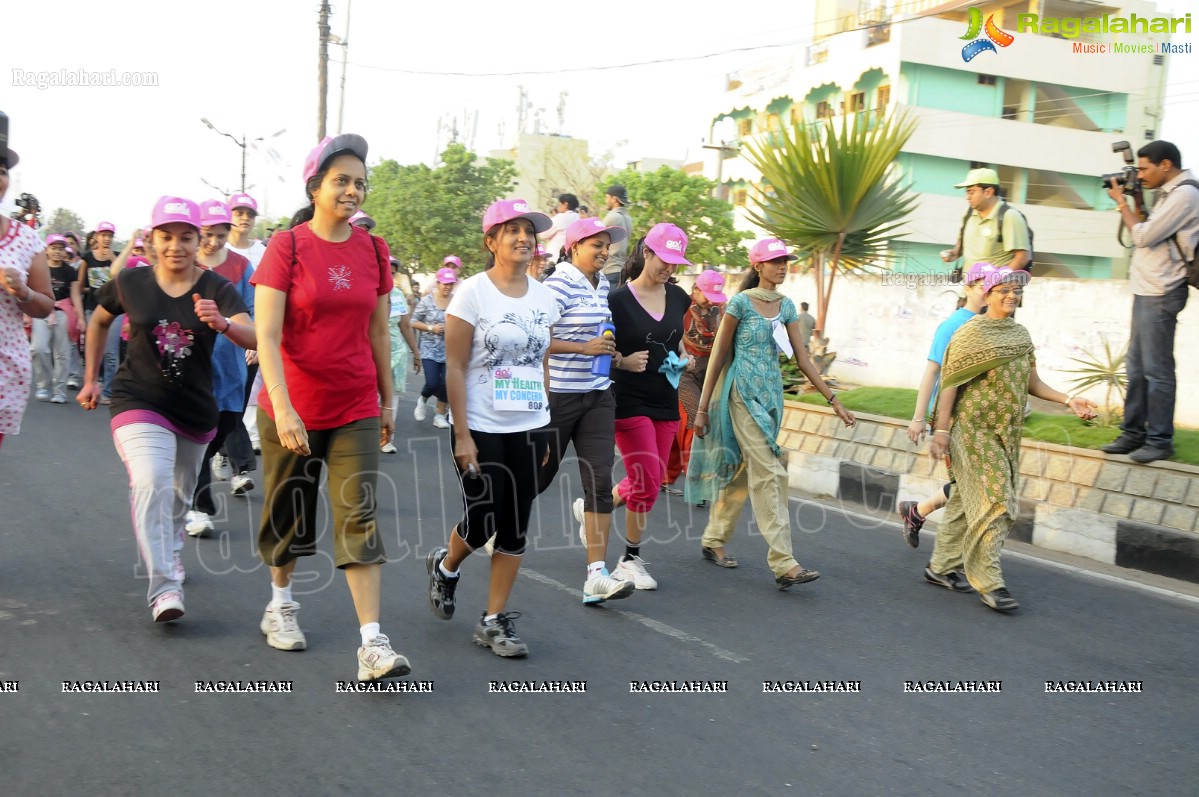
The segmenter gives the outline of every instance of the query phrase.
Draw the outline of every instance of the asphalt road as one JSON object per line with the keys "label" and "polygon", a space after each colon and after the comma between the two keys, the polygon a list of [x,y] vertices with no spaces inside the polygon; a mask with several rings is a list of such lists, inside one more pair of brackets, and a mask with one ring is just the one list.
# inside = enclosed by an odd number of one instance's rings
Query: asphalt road
{"label": "asphalt road", "polygon": [[[707,514],[675,497],[658,502],[643,553],[661,588],[596,608],[579,603],[585,559],[569,517],[569,469],[535,507],[533,544],[510,604],[531,654],[526,660],[501,660],[469,640],[486,592],[487,560],[480,555],[465,564],[457,618],[440,622],[425,608],[423,555],[442,542],[459,509],[445,438],[404,416],[399,455],[383,458],[379,515],[394,562],[385,567],[383,629],[413,663],[413,680],[433,681],[433,691],[419,694],[338,694],[334,684],[355,677],[356,621],[344,581],[321,556],[303,564],[296,588],[309,650],[291,653],[269,649],[257,628],[270,583],[250,544],[262,497],[229,498],[221,536],[187,543],[186,618],[163,626],[150,622],[129,521],[125,474],[111,443],[105,414],[34,402],[22,432],[0,447],[0,682],[18,681],[19,691],[0,692],[0,795],[337,795],[341,794],[636,795],[1199,795],[1198,604],[1010,557],[1004,562],[1010,588],[1024,607],[1012,617],[991,612],[976,598],[925,585],[919,576],[933,539],[911,552],[894,528],[811,504],[792,502],[800,563],[821,570],[824,578],[786,593],[776,591],[748,511],[732,547],[742,565],[725,571],[700,560],[698,540]],[[64,694],[63,680],[160,680],[158,694]],[[196,680],[291,680],[292,694],[197,694]],[[1046,694],[1046,680],[1143,681],[1142,693]],[[586,681],[586,693],[501,694],[488,692],[491,680]],[[728,693],[632,694],[630,681],[724,681]],[[933,694],[905,692],[905,681],[1000,681],[1001,693]],[[859,681],[857,693],[765,694],[763,681]]]}

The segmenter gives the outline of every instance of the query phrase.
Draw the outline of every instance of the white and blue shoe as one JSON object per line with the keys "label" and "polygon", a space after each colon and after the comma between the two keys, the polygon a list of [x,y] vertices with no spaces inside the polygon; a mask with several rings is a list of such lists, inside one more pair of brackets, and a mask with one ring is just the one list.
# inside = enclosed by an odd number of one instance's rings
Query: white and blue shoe
{"label": "white and blue shoe", "polygon": [[631,581],[612,576],[605,567],[599,573],[588,578],[584,584],[583,593],[583,604],[597,604],[610,600],[625,598],[632,594],[635,590],[635,584]]}

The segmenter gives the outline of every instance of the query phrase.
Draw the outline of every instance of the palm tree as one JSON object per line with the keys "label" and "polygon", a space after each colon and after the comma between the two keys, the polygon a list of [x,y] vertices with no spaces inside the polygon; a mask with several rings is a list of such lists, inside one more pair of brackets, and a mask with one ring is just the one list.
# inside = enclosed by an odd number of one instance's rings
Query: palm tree
{"label": "palm tree", "polygon": [[882,120],[865,113],[843,115],[839,131],[833,120],[790,127],[757,142],[744,143],[745,158],[760,172],[767,190],[757,209],[747,213],[754,223],[792,245],[801,258],[807,257],[816,277],[817,329],[825,329],[828,306],[837,273],[865,272],[893,258],[888,245],[901,236],[895,233],[913,207],[917,197],[901,179],[893,163],[914,131],[915,123],[907,113],[897,112]]}

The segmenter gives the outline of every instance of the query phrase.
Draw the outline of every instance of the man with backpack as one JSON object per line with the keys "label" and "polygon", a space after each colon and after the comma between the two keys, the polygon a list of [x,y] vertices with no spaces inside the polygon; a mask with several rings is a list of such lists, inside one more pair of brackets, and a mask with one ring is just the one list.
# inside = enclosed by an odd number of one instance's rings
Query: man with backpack
{"label": "man with backpack", "polygon": [[955,248],[942,252],[941,257],[946,262],[953,262],[961,256],[967,268],[978,262],[988,262],[997,267],[1006,267],[1016,270],[1030,270],[1032,263],[1032,234],[1022,213],[1009,206],[1000,196],[999,178],[996,169],[980,168],[969,171],[964,181],[954,187],[964,189],[970,208],[963,220]]}
{"label": "man with backpack", "polygon": [[1187,302],[1189,283],[1199,286],[1194,263],[1199,234],[1199,183],[1181,165],[1181,155],[1176,145],[1165,141],[1152,141],[1138,150],[1138,179],[1143,188],[1158,189],[1153,208],[1146,217],[1140,192],[1127,193],[1112,181],[1108,189],[1125,226],[1131,231],[1133,249],[1128,282],[1133,296],[1131,331],[1126,360],[1127,390],[1121,436],[1102,450],[1109,454],[1128,454],[1134,462],[1147,463],[1173,456],[1173,419],[1176,396],[1174,345],[1177,317]]}

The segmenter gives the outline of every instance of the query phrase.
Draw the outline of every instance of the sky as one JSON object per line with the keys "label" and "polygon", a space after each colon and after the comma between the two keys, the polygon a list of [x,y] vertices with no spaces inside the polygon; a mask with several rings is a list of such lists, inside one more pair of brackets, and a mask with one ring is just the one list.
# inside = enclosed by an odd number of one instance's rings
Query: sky
{"label": "sky", "polygon": [[[188,6],[143,0],[107,3],[43,0],[11,7],[0,57],[0,109],[10,118],[10,144],[22,157],[1,205],[7,214],[22,191],[35,194],[48,212],[62,205],[81,215],[89,229],[102,220],[115,222],[120,233],[146,223],[155,198],[167,194],[203,200],[240,187],[241,147],[202,124],[202,117],[232,136],[267,139],[247,150],[247,184],[264,212],[274,217],[292,214],[305,201],[300,173],[305,156],[317,140],[318,0],[209,0],[191,17],[175,10]],[[539,108],[543,131],[588,139],[592,156],[608,155],[617,168],[642,157],[700,161],[711,118],[726,108],[724,75],[772,58],[811,37],[815,0],[758,0],[747,6],[685,4],[676,0],[608,0],[601,4],[558,2],[515,7],[511,10],[475,0],[432,3],[336,0],[330,22],[333,34],[349,41],[342,131],[362,134],[371,145],[369,161],[433,162],[454,121],[480,154],[513,145],[521,86],[532,104],[526,129],[531,132]],[[153,73],[157,86],[30,87],[16,84],[22,75],[59,69]],[[1199,127],[1199,97],[1178,67],[1171,71],[1161,135],[1185,146]],[[328,132],[337,133],[342,47],[329,47]],[[1159,13],[1192,11],[1191,1],[1159,2]],[[1096,174],[1117,168],[1114,163],[1096,163]]]}

